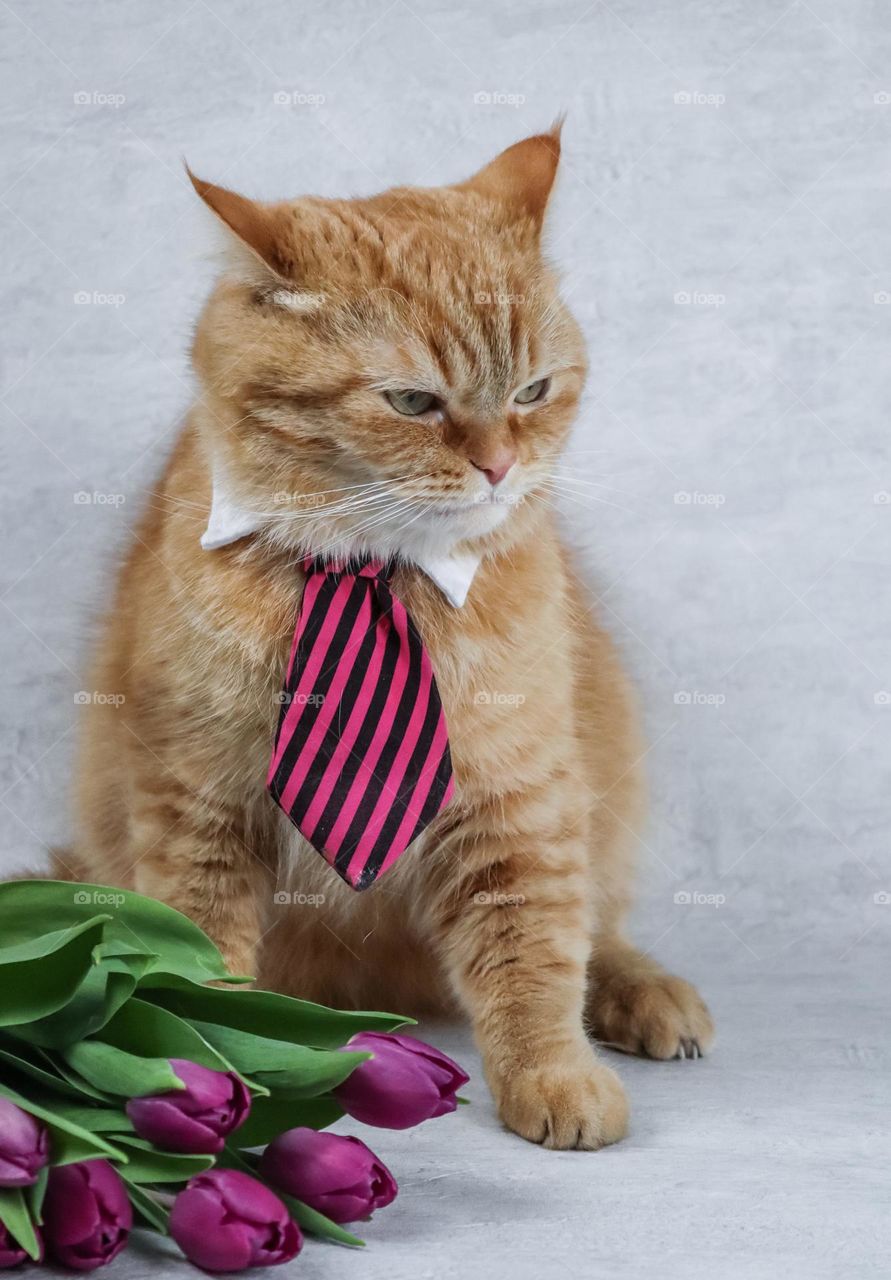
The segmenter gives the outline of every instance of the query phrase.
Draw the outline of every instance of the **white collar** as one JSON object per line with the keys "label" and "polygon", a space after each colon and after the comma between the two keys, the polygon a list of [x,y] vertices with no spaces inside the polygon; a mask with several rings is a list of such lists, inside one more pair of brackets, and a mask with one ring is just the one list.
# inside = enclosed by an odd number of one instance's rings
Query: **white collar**
{"label": "white collar", "polygon": [[[264,522],[263,517],[240,504],[234,495],[219,461],[215,460],[213,467],[213,488],[211,509],[207,527],[200,540],[202,548],[209,551],[225,546],[259,530]],[[472,553],[451,552],[419,557],[415,561],[420,569],[437,585],[452,606],[460,609],[464,604],[482,557]]]}

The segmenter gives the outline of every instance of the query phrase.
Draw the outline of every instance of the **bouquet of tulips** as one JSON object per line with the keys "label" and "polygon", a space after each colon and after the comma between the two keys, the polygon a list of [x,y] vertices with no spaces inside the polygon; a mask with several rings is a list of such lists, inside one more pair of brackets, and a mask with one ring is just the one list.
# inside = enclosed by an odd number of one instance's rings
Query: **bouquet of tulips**
{"label": "bouquet of tulips", "polygon": [[385,1013],[339,1011],[242,985],[250,980],[228,975],[218,950],[196,924],[155,900],[114,888],[49,881],[15,881],[0,885],[0,1268],[44,1259],[84,1272],[109,1262],[126,1246],[133,1223],[171,1236],[193,1264],[219,1272],[289,1261],[299,1253],[306,1233],[345,1244],[363,1243],[343,1227],[393,1202],[398,1187],[389,1170],[360,1139],[322,1131],[345,1112],[369,1125],[400,1130],[454,1110],[467,1076],[456,1063],[429,1045],[395,1032],[409,1020]]}

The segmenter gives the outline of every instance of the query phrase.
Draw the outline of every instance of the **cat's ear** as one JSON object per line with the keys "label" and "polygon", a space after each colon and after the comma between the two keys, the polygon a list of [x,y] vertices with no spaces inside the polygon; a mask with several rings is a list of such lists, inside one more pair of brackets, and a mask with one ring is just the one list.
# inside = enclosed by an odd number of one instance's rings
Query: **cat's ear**
{"label": "cat's ear", "polygon": [[560,157],[560,138],[563,121],[561,117],[549,132],[527,138],[509,147],[467,181],[458,185],[459,190],[474,191],[494,199],[519,216],[530,217],[537,228],[541,227],[556,175]]}
{"label": "cat's ear", "polygon": [[207,182],[196,176],[186,164],[186,172],[196,192],[226,229],[230,262],[243,275],[261,282],[264,277],[268,281],[270,273],[276,281],[288,283],[289,277],[284,252],[284,229],[281,209],[255,201],[223,187]]}

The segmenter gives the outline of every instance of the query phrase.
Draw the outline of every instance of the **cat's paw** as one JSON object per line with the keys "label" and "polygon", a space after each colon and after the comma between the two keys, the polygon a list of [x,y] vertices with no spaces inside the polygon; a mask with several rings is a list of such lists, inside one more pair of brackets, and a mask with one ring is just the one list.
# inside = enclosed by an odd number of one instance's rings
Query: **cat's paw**
{"label": "cat's paw", "polygon": [[662,1060],[681,1058],[694,1059],[704,1056],[714,1041],[714,1026],[708,1010],[695,988],[684,980],[660,971],[641,973],[615,973],[597,984],[592,996],[589,1012],[593,1033],[602,1043],[626,1052]]}
{"label": "cat's paw", "polygon": [[552,1149],[596,1150],[621,1139],[627,1133],[629,1106],[622,1085],[614,1072],[596,1059],[593,1053],[584,1053],[575,1061],[565,1062],[559,1059],[540,1067],[518,1070],[502,1082],[496,1093],[501,1118],[506,1126],[527,1140]]}

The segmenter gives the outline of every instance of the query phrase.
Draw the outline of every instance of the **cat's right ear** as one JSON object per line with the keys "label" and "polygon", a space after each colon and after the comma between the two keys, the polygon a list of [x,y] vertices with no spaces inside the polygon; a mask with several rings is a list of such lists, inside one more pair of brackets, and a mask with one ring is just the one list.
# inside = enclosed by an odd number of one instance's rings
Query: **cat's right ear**
{"label": "cat's right ear", "polygon": [[228,189],[205,181],[194,174],[186,164],[186,172],[196,192],[226,230],[230,262],[240,274],[259,283],[268,282],[271,276],[277,283],[290,283],[290,275],[283,249],[284,240],[281,209],[249,199]]}

